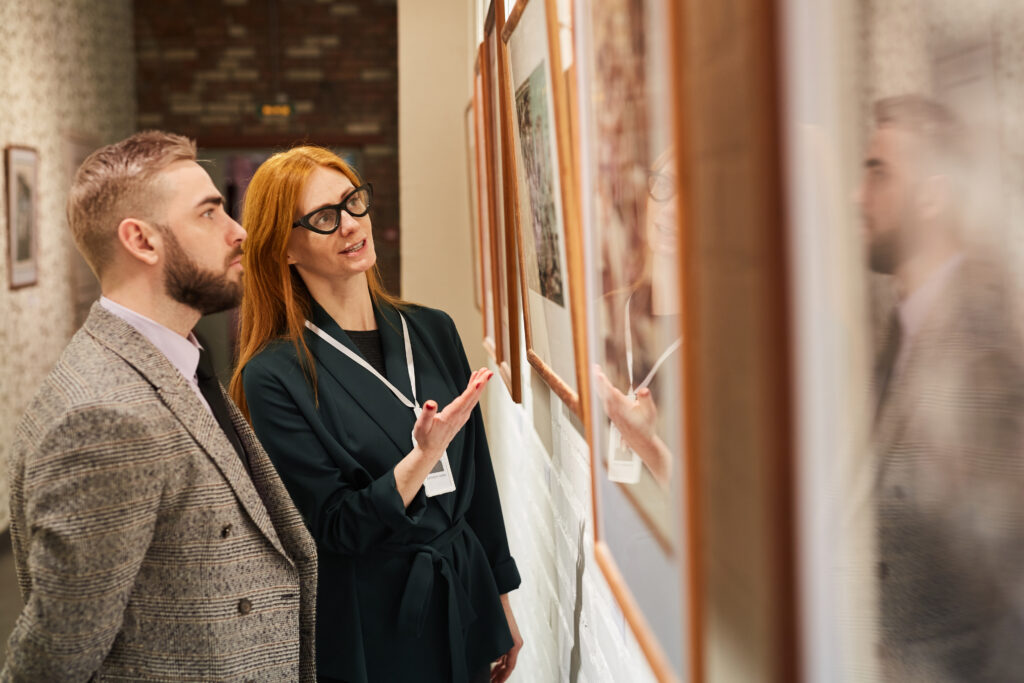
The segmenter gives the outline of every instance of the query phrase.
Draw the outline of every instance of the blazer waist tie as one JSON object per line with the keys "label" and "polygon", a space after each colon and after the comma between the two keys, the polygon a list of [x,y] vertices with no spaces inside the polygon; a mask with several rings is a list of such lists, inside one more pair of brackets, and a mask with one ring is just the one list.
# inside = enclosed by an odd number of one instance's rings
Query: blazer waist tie
{"label": "blazer waist tie", "polygon": [[460,535],[469,529],[463,517],[444,532],[424,544],[382,544],[381,551],[403,553],[415,552],[412,564],[400,604],[398,617],[399,627],[405,634],[420,637],[424,627],[427,610],[434,586],[435,574],[439,573],[448,585],[448,630],[453,681],[460,682],[469,680],[466,664],[465,649],[465,628],[477,618],[469,597],[458,577],[446,552]]}

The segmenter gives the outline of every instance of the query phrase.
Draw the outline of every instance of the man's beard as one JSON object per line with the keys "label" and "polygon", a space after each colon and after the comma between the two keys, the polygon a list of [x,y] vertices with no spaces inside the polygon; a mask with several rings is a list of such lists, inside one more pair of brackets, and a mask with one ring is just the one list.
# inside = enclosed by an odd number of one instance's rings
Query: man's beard
{"label": "man's beard", "polygon": [[868,256],[869,266],[872,271],[883,274],[894,274],[904,259],[904,237],[899,229],[895,229],[877,236],[868,244]]}
{"label": "man's beard", "polygon": [[[218,273],[203,269],[188,256],[169,228],[165,227],[162,230],[167,244],[167,262],[165,272],[165,288],[171,298],[198,311],[204,316],[237,307],[242,299],[242,283],[230,281],[226,273]],[[242,253],[239,247],[226,259],[225,268]]]}

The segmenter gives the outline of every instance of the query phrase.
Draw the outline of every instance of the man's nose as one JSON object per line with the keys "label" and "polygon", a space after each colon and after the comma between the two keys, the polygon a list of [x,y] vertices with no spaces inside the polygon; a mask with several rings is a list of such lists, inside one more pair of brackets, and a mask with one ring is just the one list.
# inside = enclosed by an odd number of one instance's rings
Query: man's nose
{"label": "man's nose", "polygon": [[863,208],[865,201],[865,184],[862,180],[851,192],[850,201],[858,208]]}
{"label": "man's nose", "polygon": [[246,238],[247,233],[243,227],[236,221],[232,218],[229,217],[230,223],[230,228],[228,232],[228,240],[229,244],[236,244],[241,242]]}

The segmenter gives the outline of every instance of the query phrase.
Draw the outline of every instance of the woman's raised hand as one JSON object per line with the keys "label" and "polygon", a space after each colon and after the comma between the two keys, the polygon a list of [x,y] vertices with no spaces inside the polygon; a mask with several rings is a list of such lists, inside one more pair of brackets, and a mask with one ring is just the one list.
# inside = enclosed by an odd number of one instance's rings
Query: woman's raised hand
{"label": "woman's raised hand", "polygon": [[453,400],[445,409],[439,412],[437,403],[432,400],[427,401],[413,428],[413,437],[421,450],[439,459],[454,437],[467,421],[473,409],[478,403],[487,382],[494,374],[489,369],[481,368],[473,373],[464,392]]}

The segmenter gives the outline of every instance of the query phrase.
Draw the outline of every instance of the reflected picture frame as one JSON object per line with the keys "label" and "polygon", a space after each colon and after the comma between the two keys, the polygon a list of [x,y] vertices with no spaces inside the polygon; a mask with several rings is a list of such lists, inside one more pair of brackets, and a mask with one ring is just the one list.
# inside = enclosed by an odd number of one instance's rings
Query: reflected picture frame
{"label": "reflected picture frame", "polygon": [[[569,90],[562,66],[557,0],[519,0],[512,6],[501,35],[500,62],[508,86],[501,91],[509,144],[508,165],[512,181],[505,184],[506,201],[514,223],[527,360],[558,397],[582,420],[584,414],[579,389],[586,376],[582,249],[573,159]],[[514,69],[513,41],[523,42],[532,40],[533,51],[524,58],[536,67],[519,85]],[[533,25],[522,27],[525,12],[532,12]],[[542,35],[519,37],[521,31],[533,31]],[[562,334],[557,338],[549,332],[553,328]]]}
{"label": "reflected picture frame", "polygon": [[38,202],[39,155],[35,148],[24,146],[13,145],[5,147],[5,186],[7,210],[7,238],[8,242],[7,257],[10,290],[35,285],[38,281],[38,251],[39,235]]}

